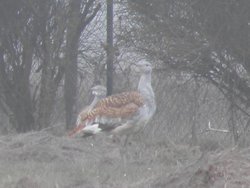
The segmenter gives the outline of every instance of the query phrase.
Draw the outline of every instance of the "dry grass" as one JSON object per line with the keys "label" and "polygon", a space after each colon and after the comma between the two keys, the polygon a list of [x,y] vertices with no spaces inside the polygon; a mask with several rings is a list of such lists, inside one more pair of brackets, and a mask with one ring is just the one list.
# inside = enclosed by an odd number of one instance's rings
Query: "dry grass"
{"label": "dry grass", "polygon": [[250,163],[249,158],[250,154],[249,150],[240,151],[234,150],[202,154],[198,147],[192,147],[176,145],[168,140],[159,141],[152,142],[146,141],[143,135],[133,137],[130,144],[124,147],[119,143],[114,143],[104,135],[100,135],[95,138],[85,138],[70,139],[63,136],[56,136],[48,131],[41,131],[24,134],[4,136],[0,137],[0,186],[4,188],[20,188],[24,187],[73,188],[81,187],[90,188],[110,188],[114,187],[145,188],[150,187],[154,188],[169,187],[226,187],[237,187],[239,184],[246,187],[250,187],[249,180]]}

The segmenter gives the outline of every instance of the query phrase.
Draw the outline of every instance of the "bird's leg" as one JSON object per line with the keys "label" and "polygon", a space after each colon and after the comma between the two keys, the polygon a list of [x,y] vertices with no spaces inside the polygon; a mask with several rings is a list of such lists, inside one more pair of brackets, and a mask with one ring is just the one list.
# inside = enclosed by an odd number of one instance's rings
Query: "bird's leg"
{"label": "bird's leg", "polygon": [[119,144],[119,148],[121,159],[121,164],[123,175],[125,178],[127,175],[127,166],[128,162],[127,149],[126,144],[127,140],[127,136],[126,135],[125,142],[120,142]]}
{"label": "bird's leg", "polygon": [[127,171],[129,161],[130,159],[129,151],[129,147],[128,147],[130,135],[129,134],[125,134],[127,135],[123,135],[126,137],[122,140],[125,142],[121,142],[120,145],[120,154],[122,162],[122,169],[124,173],[124,175],[123,173],[124,177],[128,175],[126,174],[128,170]]}

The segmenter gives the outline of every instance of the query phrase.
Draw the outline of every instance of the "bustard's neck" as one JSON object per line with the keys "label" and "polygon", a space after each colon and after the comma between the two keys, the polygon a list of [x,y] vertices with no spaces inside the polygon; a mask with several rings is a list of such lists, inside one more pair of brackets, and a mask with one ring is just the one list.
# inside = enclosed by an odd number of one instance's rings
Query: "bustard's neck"
{"label": "bustard's neck", "polygon": [[151,73],[149,72],[150,73],[146,73],[142,74],[139,81],[138,90],[142,95],[145,99],[150,99],[154,98],[154,94],[153,89],[151,85]]}
{"label": "bustard's neck", "polygon": [[151,86],[151,73],[145,73],[141,75],[139,82],[138,88],[139,92],[141,92],[143,95],[143,91],[144,93],[146,87]]}
{"label": "bustard's neck", "polygon": [[152,117],[156,109],[155,98],[154,92],[151,83],[151,73],[148,73],[141,75],[138,87],[138,91],[140,92],[144,99],[145,104],[147,107],[148,111],[147,116],[148,114],[148,118]]}
{"label": "bustard's neck", "polygon": [[96,105],[99,100],[103,98],[104,97],[99,96],[95,96],[91,104],[89,106],[91,110],[95,105]]}

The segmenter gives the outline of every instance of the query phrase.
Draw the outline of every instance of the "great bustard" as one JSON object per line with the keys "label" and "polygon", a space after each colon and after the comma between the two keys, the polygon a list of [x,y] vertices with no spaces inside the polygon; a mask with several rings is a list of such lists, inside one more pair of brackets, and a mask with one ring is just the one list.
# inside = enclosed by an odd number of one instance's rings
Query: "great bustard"
{"label": "great bustard", "polygon": [[87,133],[89,134],[89,129],[94,123],[94,127],[93,135],[103,130],[107,129],[111,130],[111,134],[116,136],[126,134],[124,135],[128,135],[141,129],[151,118],[155,112],[156,108],[155,99],[154,93],[151,84],[151,77],[152,67],[150,63],[144,60],[135,64],[140,74],[140,80],[138,86],[137,91],[126,92],[118,94],[113,95],[100,100],[86,115],[85,118],[82,118],[82,124],[74,129],[71,133],[71,136],[73,136],[80,132],[84,134],[86,129],[88,130]]}
{"label": "great bustard", "polygon": [[[91,88],[91,93],[94,97],[94,98],[90,105],[89,105],[82,110],[81,111],[78,116],[77,119],[76,123],[76,127],[75,129],[80,126],[87,123],[86,121],[85,123],[85,119],[89,111],[90,112],[92,110],[97,103],[98,102],[102,99],[106,97],[106,91],[107,93],[106,87],[105,87],[101,85],[97,85]],[[69,136],[71,136],[71,134],[74,134],[74,131],[69,133]]]}

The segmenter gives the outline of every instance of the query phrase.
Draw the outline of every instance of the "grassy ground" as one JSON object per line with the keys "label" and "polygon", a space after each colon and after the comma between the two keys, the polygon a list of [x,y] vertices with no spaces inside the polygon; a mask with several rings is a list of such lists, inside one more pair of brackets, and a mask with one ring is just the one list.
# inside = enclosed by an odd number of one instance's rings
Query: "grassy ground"
{"label": "grassy ground", "polygon": [[115,143],[104,135],[100,135],[94,138],[77,138],[71,139],[64,136],[57,136],[48,131],[41,131],[24,134],[0,136],[0,187],[7,188],[30,188],[34,187],[49,188],[115,188],[119,187],[123,188],[158,188],[171,187],[181,188],[223,187],[231,188],[236,187],[250,187],[250,150],[247,149],[243,150],[233,149],[220,151],[206,152],[201,152],[198,147],[191,147],[183,145],[176,145],[167,139],[160,141],[146,141],[143,135],[133,137],[125,148],[122,143]]}

